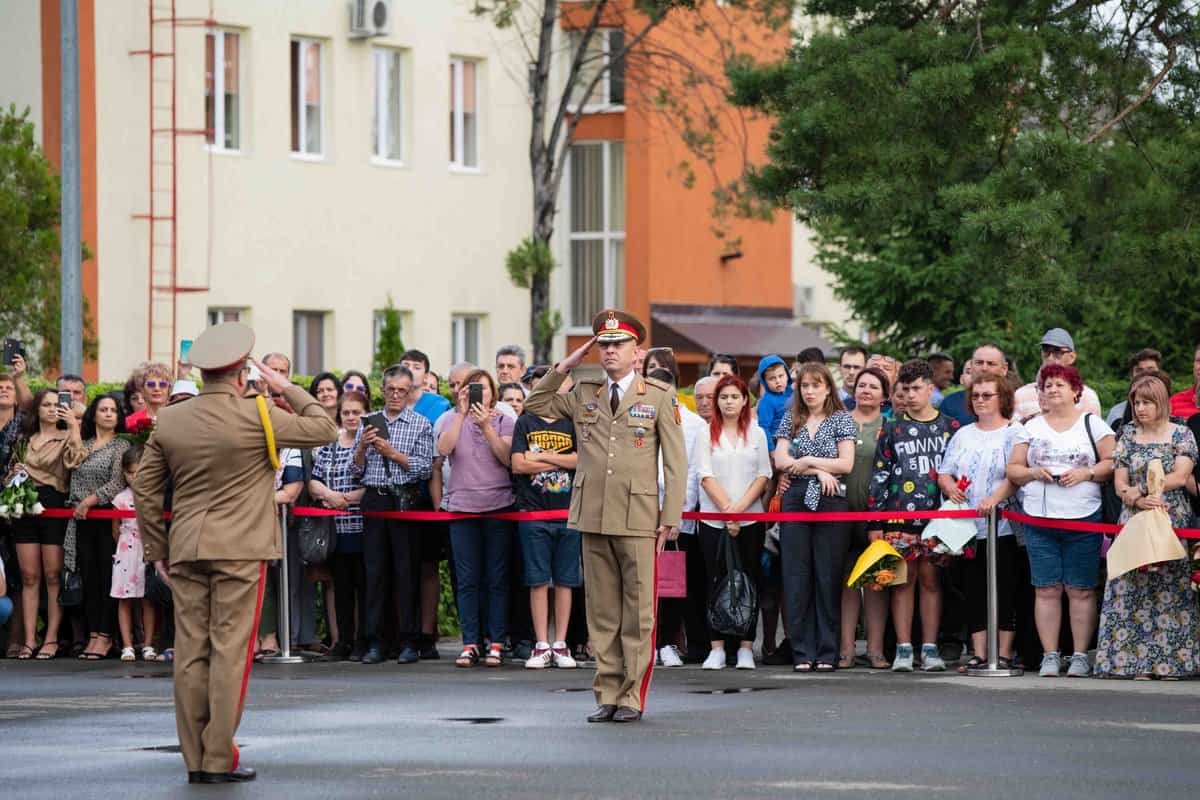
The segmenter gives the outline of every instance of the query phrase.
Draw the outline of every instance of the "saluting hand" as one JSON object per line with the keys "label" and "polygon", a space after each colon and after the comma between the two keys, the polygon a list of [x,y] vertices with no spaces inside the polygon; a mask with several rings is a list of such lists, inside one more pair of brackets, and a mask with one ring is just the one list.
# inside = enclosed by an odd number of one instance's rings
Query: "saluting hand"
{"label": "saluting hand", "polygon": [[292,385],[288,380],[256,359],[250,358],[249,360],[258,370],[260,374],[260,379],[272,394],[277,395],[281,394],[284,390]]}
{"label": "saluting hand", "polygon": [[587,354],[598,341],[598,337],[593,335],[585,344],[578,348],[561,361],[555,365],[555,370],[563,374],[567,374],[572,369],[582,363]]}

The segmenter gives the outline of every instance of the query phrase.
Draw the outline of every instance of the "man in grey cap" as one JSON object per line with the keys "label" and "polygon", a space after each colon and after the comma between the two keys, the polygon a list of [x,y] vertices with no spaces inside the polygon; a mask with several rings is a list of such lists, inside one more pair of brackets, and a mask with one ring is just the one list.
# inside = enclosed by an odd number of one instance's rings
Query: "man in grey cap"
{"label": "man in grey cap", "polygon": [[[1065,366],[1074,366],[1077,356],[1071,335],[1064,328],[1052,328],[1045,333],[1041,340],[1042,366],[1057,364]],[[1035,374],[1034,381],[1021,387],[1016,391],[1014,401],[1014,418],[1022,422],[1043,412],[1041,404]],[[1101,407],[1096,391],[1085,385],[1077,406],[1080,410],[1101,416]]]}

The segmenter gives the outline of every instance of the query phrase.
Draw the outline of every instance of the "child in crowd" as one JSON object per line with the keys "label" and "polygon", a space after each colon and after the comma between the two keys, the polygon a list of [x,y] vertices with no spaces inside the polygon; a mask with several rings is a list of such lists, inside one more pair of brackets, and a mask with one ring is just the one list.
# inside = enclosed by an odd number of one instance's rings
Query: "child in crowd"
{"label": "child in crowd", "polygon": [[[113,520],[113,536],[118,541],[113,563],[112,583],[110,595],[118,600],[118,621],[122,642],[121,660],[128,663],[136,660],[133,638],[132,611],[135,600],[141,603],[144,634],[142,657],[145,661],[157,660],[157,654],[151,644],[155,628],[155,606],[145,600],[145,566],[143,560],[143,547],[136,518]],[[131,488],[142,452],[140,447],[132,447],[122,455],[122,467],[128,486],[112,500],[113,509],[134,511],[134,500]]]}
{"label": "child in crowd", "polygon": [[772,442],[792,396],[792,388],[787,367],[783,359],[777,355],[768,355],[759,362],[757,373],[761,392],[757,406],[757,420],[767,437],[768,442]]}
{"label": "child in crowd", "polygon": [[514,383],[505,383],[500,385],[499,389],[500,395],[500,402],[507,404],[515,413],[519,417],[523,412],[523,405],[525,397],[525,393],[520,384]]}

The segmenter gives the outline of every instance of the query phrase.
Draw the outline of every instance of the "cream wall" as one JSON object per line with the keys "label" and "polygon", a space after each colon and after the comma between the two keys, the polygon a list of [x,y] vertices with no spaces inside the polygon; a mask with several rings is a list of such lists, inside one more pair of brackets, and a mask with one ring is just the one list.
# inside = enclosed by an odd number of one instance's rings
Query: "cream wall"
{"label": "cream wall", "polygon": [[864,326],[852,317],[850,307],[834,295],[833,278],[820,267],[816,260],[816,248],[812,240],[812,231],[801,222],[792,220],[792,282],[795,293],[807,288],[811,290],[812,299],[807,314],[801,314],[797,307],[797,316],[826,333],[831,326],[839,328],[852,338],[867,341],[867,332]]}
{"label": "cream wall", "polygon": [[[200,137],[179,138],[179,284],[208,284],[209,292],[179,295],[178,338],[192,338],[204,328],[209,307],[248,307],[260,351],[292,349],[292,311],[327,311],[325,367],[367,368],[371,360],[373,309],[382,308],[388,291],[405,314],[404,344],[426,350],[440,372],[451,359],[451,314],[483,313],[479,359],[489,366],[496,346],[512,342],[528,347],[528,294],[509,284],[503,256],[528,230],[531,204],[527,157],[529,114],[522,87],[499,62],[496,29],[468,14],[466,0],[395,0],[390,36],[358,41],[348,40],[347,4],[339,0],[215,0],[216,20],[241,32],[242,142],[240,153],[210,152]],[[146,59],[126,54],[147,44],[144,3],[97,3],[97,126],[99,210],[101,377],[114,380],[147,355],[147,223],[130,218],[146,209],[148,144]],[[324,159],[310,162],[290,155],[289,40],[294,34],[323,40]],[[371,164],[371,47],[404,48],[405,164],[399,167]],[[483,59],[480,77],[480,170],[473,175],[449,169],[449,59],[452,55]],[[204,78],[203,27],[178,29],[177,126],[202,129]],[[208,0],[178,0],[178,16],[206,16]]]}
{"label": "cream wall", "polygon": [[0,106],[6,110],[14,103],[19,113],[29,106],[29,118],[38,129],[37,139],[40,143],[43,108],[42,102],[41,25],[39,3],[28,0],[0,0],[0,71]]}

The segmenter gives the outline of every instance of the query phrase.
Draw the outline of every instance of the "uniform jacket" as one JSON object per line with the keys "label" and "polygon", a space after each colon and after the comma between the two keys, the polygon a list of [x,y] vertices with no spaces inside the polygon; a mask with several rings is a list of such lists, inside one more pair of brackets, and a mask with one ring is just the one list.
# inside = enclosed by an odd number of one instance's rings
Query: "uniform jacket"
{"label": "uniform jacket", "polygon": [[[132,486],[146,561],[169,559],[170,564],[204,560],[270,560],[279,558],[279,519],[274,499],[274,471],[268,455],[265,433],[254,397],[240,397],[232,385],[215,383],[203,386],[197,398],[161,409]],[[312,396],[301,387],[290,386],[283,393],[296,415],[267,403],[277,448],[312,448],[333,442],[338,428]],[[175,479],[169,541],[162,515],[164,493],[170,478]]]}
{"label": "uniform jacket", "polygon": [[[683,432],[679,421],[675,391],[668,384],[637,376],[625,393],[615,415],[611,411],[604,378],[579,381],[570,394],[556,394],[566,376],[553,369],[545,375],[525,401],[526,412],[549,418],[572,419],[575,426],[579,459],[571,499],[568,527],[581,531],[622,536],[654,536],[659,525],[678,526],[686,489],[688,467]],[[658,481],[658,453],[662,452],[664,493],[660,512]]]}

